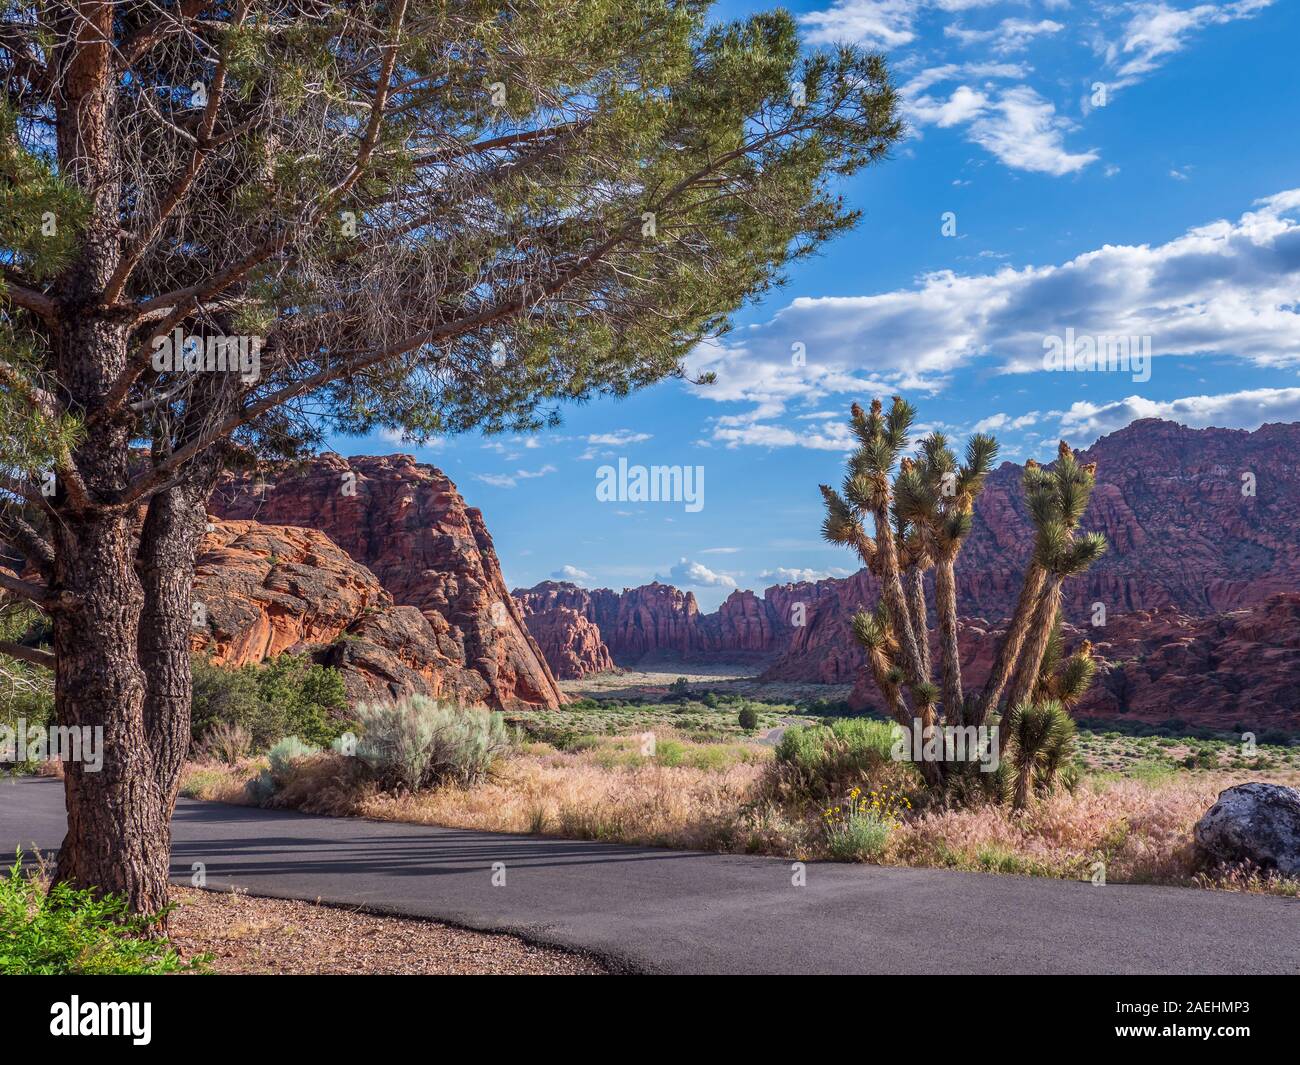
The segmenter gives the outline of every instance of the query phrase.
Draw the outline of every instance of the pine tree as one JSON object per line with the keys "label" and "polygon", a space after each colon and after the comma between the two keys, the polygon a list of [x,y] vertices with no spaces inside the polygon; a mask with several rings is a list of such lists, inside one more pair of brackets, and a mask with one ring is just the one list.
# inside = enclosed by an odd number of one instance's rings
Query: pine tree
{"label": "pine tree", "polygon": [[[784,271],[858,220],[833,191],[834,182],[884,158],[902,130],[884,60],[851,48],[803,52],[792,15],[779,11],[713,25],[697,0],[480,0],[208,5],[190,0],[62,6],[16,0],[0,12],[0,74],[8,91],[0,122],[0,235],[4,242],[0,304],[0,537],[38,579],[0,565],[0,592],[49,614],[60,725],[104,728],[105,767],[94,775],[70,764],[65,779],[69,829],[56,866],[59,880],[122,893],[135,911],[158,911],[166,901],[170,818],[189,735],[191,583],[208,498],[223,466],[302,454],[334,431],[398,430],[413,439],[468,430],[531,429],[556,422],[561,404],[685,375],[685,354],[725,330],[732,312],[782,281]],[[228,352],[232,339],[244,360],[236,370],[205,358]]]}

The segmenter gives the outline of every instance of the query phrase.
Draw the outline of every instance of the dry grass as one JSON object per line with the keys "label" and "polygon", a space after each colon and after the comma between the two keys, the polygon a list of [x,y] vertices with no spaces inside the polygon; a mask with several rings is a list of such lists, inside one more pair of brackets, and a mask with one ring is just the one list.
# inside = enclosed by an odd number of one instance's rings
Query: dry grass
{"label": "dry grass", "polygon": [[[656,759],[640,755],[637,737],[600,737],[578,751],[559,751],[542,744],[528,744],[499,762],[490,781],[468,790],[449,786],[416,794],[388,795],[361,781],[350,761],[327,755],[301,761],[274,804],[310,812],[482,830],[816,859],[827,858],[827,838],[818,810],[795,808],[782,801],[769,773],[771,750],[754,744],[695,744],[684,738],[660,734]],[[1300,779],[1297,772],[1167,772],[1139,779],[1100,774],[1088,775],[1074,793],[1055,793],[1014,818],[1005,807],[931,808],[904,818],[875,860],[887,864],[941,867],[1089,880],[1102,868],[1108,882],[1185,884],[1296,895],[1300,883],[1238,871],[1207,874],[1198,868],[1192,848],[1192,827],[1226,787],[1263,777],[1294,786]],[[196,798],[246,802],[242,784],[262,767],[254,760],[235,768],[212,763],[186,768],[184,792]]]}
{"label": "dry grass", "polygon": [[[1234,872],[1219,876],[1206,875],[1199,869],[1193,853],[1192,828],[1224,788],[1258,778],[1258,773],[1183,773],[1153,781],[1089,778],[1073,793],[1063,792],[1048,797],[1015,818],[998,806],[926,812],[903,824],[892,843],[888,859],[901,864],[949,867],[1089,880],[1101,870],[1109,882],[1194,884],[1295,894],[1300,884]],[[1295,783],[1294,779],[1278,779],[1278,783]]]}
{"label": "dry grass", "polygon": [[[667,765],[625,749],[627,738],[619,738],[580,752],[561,752],[538,745],[500,763],[491,781],[473,789],[441,788],[431,792],[395,797],[371,793],[361,800],[357,809],[367,817],[467,828],[679,847],[712,847],[734,819],[736,810],[750,800],[763,770],[758,751],[751,759],[725,758],[709,768],[696,764]],[[688,753],[692,745],[681,743]]]}

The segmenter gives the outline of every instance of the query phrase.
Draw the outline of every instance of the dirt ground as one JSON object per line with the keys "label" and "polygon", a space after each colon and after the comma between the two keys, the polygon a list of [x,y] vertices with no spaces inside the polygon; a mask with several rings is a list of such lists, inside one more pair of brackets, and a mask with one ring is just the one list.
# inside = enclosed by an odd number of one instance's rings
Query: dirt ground
{"label": "dirt ground", "polygon": [[607,971],[596,959],[530,944],[513,936],[468,931],[430,921],[385,917],[337,907],[175,887],[172,898],[177,905],[170,918],[172,944],[186,959],[204,953],[213,955],[208,971],[218,974],[413,974],[436,975],[602,975]]}

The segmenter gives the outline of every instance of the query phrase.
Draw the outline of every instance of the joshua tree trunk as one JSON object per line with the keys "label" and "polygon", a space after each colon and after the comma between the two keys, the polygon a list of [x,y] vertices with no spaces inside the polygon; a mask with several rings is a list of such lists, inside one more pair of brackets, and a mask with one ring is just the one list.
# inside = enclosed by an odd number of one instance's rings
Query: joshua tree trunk
{"label": "joshua tree trunk", "polygon": [[977,726],[982,725],[997,706],[1003,691],[1016,667],[1035,608],[1046,582],[1047,572],[1036,562],[1032,562],[1025,574],[1015,611],[998,652],[997,659],[976,705],[973,720],[969,723]]}
{"label": "joshua tree trunk", "polygon": [[1026,759],[1017,770],[1013,787],[1012,802],[1013,811],[1023,810],[1028,804],[1032,789],[1032,762]]}
{"label": "joshua tree trunk", "polygon": [[1008,689],[1006,704],[1010,708],[1026,701],[1032,696],[1044,654],[1051,638],[1054,620],[1060,605],[1063,577],[1052,575],[1045,577],[1045,587],[1035,606],[1024,646]]}
{"label": "joshua tree trunk", "polygon": [[942,703],[945,720],[951,724],[961,724],[963,716],[963,697],[957,633],[957,601],[953,557],[939,558],[935,566],[935,593],[940,632],[940,653],[942,672]]}
{"label": "joshua tree trunk", "polygon": [[918,646],[923,674],[928,678],[931,674],[931,665],[929,643],[927,637],[929,629],[924,587],[924,568],[919,564],[910,568],[908,588],[910,595],[913,629],[917,636]]}
{"label": "joshua tree trunk", "polygon": [[874,517],[876,530],[877,555],[881,563],[882,591],[902,653],[902,664],[908,685],[915,686],[928,681],[928,674],[924,671],[920,652],[901,578],[897,554],[890,524],[887,504],[875,507]]}

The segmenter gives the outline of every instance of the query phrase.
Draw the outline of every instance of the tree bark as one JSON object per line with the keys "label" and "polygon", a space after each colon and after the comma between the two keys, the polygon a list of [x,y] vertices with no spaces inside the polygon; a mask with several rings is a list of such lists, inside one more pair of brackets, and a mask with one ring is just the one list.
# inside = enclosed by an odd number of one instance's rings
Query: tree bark
{"label": "tree bark", "polygon": [[931,666],[928,636],[928,618],[924,587],[924,568],[918,564],[909,569],[909,589],[914,631],[916,635],[923,673],[928,678],[931,674]]}
{"label": "tree bark", "polygon": [[56,867],[56,878],[75,886],[123,895],[134,912],[155,913],[167,904],[169,855],[166,843],[166,824],[144,723],[144,673],[137,660],[137,636],[144,595],[132,565],[131,532],[125,515],[97,512],[78,521],[68,518],[56,525],[58,585],[77,590],[77,603],[53,614],[53,639],[56,658],[55,707],[58,725],[86,729],[101,744],[102,766],[96,771],[83,760],[63,764],[68,826]]}
{"label": "tree bark", "polygon": [[1046,582],[1046,572],[1038,563],[1031,561],[1024,577],[1014,614],[1004,636],[993,668],[975,707],[973,718],[969,723],[978,726],[983,724],[994,710],[1019,659],[1035,606]]}
{"label": "tree bark", "polygon": [[942,675],[942,706],[945,721],[954,725],[963,723],[963,698],[957,630],[957,600],[953,557],[939,558],[935,566],[935,591],[940,633],[940,652]]}
{"label": "tree bark", "polygon": [[1006,703],[1008,707],[1013,707],[1032,698],[1042,660],[1051,638],[1055,616],[1060,604],[1063,577],[1051,575],[1046,578],[1046,585],[1035,606],[1022,652],[1008,689]]}
{"label": "tree bark", "polygon": [[878,558],[881,564],[882,591],[901,650],[903,670],[908,684],[914,687],[929,679],[923,668],[920,653],[900,575],[900,569],[886,502],[874,509],[875,537]]}
{"label": "tree bark", "polygon": [[180,776],[190,744],[192,679],[190,641],[193,624],[192,593],[196,555],[206,529],[206,504],[221,468],[215,448],[188,467],[183,481],[152,497],[141,532],[138,557],[144,600],[138,639],[139,660],[148,680],[143,711],[146,734],[155,759],[155,775],[170,840],[170,822],[179,788]]}

